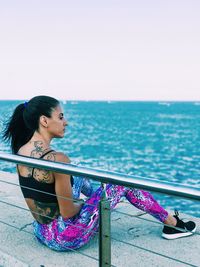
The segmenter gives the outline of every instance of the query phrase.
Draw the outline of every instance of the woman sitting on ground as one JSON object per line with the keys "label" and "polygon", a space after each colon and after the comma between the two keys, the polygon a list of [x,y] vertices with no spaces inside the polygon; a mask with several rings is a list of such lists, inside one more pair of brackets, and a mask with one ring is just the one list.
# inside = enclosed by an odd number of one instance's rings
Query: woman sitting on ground
{"label": "woman sitting on ground", "polygon": [[[88,242],[95,234],[99,226],[99,213],[98,204],[103,192],[103,188],[101,187],[94,191],[88,179],[68,175],[20,165],[17,165],[20,186],[26,202],[35,220],[33,221],[34,233],[38,240],[52,249],[60,251],[79,248]],[[11,140],[11,147],[14,154],[24,156],[35,158],[42,158],[50,161],[66,163],[70,163],[69,158],[64,154],[51,149],[50,145],[53,138],[63,138],[67,124],[61,107],[58,100],[48,96],[36,96],[29,101],[18,105],[6,126],[4,133],[4,140]],[[111,210],[120,202],[122,197],[126,197],[129,202],[137,208],[146,212],[165,224],[162,235],[164,238],[173,239],[190,235],[196,230],[195,222],[190,221],[186,223],[179,219],[178,214],[172,216],[162,207],[158,203],[149,192],[117,185],[106,184],[106,194],[110,200]],[[81,192],[89,198],[83,203],[72,202],[74,198],[79,198]],[[183,229],[183,231],[175,229],[168,226],[175,226]]]}

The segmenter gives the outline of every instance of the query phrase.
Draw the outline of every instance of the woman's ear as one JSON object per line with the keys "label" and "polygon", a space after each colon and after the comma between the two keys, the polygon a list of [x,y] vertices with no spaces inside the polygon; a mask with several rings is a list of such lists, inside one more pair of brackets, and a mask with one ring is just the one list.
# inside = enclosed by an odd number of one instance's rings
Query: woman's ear
{"label": "woman's ear", "polygon": [[40,115],[40,120],[39,121],[42,126],[46,128],[48,128],[48,121],[46,116],[42,115],[41,117]]}

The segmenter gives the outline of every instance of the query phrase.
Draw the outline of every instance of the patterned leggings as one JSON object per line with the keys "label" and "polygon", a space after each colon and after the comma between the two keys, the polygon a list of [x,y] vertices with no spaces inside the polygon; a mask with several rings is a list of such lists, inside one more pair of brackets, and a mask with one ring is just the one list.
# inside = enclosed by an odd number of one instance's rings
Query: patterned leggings
{"label": "patterned leggings", "polygon": [[[78,198],[81,192],[85,195],[89,197],[82,207],[78,215],[68,219],[64,219],[60,216],[48,224],[40,224],[34,220],[33,226],[34,228],[34,233],[39,241],[54,250],[61,251],[66,251],[72,249],[77,249],[88,243],[90,239],[94,236],[96,231],[98,231],[99,221],[99,210],[98,205],[103,193],[103,188],[99,187],[94,193],[92,187],[88,179],[78,177],[74,177],[73,193],[73,197]],[[106,194],[110,201],[111,210],[118,204],[123,196],[133,205],[139,209],[148,213],[163,223],[168,216],[168,212],[161,207],[149,192],[141,190],[128,188],[123,186],[107,184],[106,187]]]}

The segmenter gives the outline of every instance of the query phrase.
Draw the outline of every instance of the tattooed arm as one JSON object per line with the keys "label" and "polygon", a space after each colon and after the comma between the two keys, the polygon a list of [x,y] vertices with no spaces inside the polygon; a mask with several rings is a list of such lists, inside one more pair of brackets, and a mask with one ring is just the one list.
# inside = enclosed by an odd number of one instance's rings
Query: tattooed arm
{"label": "tattooed arm", "polygon": [[[54,173],[55,181],[55,187],[56,193],[58,196],[62,196],[65,198],[61,198],[57,197],[60,211],[60,214],[65,218],[69,218],[74,216],[79,213],[80,210],[82,206],[82,204],[78,203],[74,203],[72,199],[73,199],[71,183],[70,179],[70,175],[63,174],[59,173]],[[56,153],[56,161],[59,162],[69,163],[70,162],[67,156],[66,156],[62,153]]]}

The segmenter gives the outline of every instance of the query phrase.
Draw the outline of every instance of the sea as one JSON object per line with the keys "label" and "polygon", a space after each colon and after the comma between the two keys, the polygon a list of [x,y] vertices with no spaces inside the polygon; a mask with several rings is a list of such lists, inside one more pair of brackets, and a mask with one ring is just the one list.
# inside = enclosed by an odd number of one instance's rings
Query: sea
{"label": "sea", "polygon": [[[66,153],[75,164],[102,170],[106,170],[161,181],[173,182],[194,187],[200,189],[200,102],[162,102],[96,101],[61,101],[68,124],[67,130],[64,138],[60,139],[55,139],[52,144],[53,149]],[[175,197],[168,196],[164,194],[152,193],[162,206],[171,210],[176,209],[182,212],[193,216],[200,217],[200,203],[196,201]],[[6,121],[10,116],[13,110],[21,101],[0,101],[0,130],[1,134]],[[12,172],[16,172],[15,165],[4,161],[0,161],[0,170]],[[0,152],[11,153],[9,146],[3,142],[0,137]]]}

